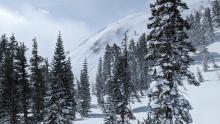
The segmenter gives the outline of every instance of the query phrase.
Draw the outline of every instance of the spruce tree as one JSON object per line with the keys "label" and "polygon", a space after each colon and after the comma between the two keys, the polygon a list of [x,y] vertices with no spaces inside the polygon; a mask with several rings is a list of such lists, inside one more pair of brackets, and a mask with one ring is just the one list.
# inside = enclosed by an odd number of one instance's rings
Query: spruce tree
{"label": "spruce tree", "polygon": [[3,99],[4,95],[3,97],[4,87],[4,83],[3,85],[4,78],[3,74],[4,74],[3,68],[3,64],[5,59],[5,55],[8,43],[8,40],[5,34],[4,33],[1,37],[0,42],[0,122],[2,122],[1,119],[3,119],[4,110],[3,103],[4,105]]}
{"label": "spruce tree", "polygon": [[151,83],[151,78],[149,74],[149,67],[152,62],[149,60],[145,60],[144,57],[147,52],[148,52],[147,49],[147,44],[146,35],[145,33],[141,35],[138,41],[137,46],[137,52],[136,50],[137,58],[138,74],[139,85],[138,87],[140,88],[138,88],[141,93],[141,95],[144,95],[143,91],[148,89],[149,87],[150,81]]}
{"label": "spruce tree", "polygon": [[74,76],[72,70],[71,64],[71,60],[72,59],[68,58],[66,63],[64,75],[65,76],[64,80],[65,84],[65,102],[63,104],[65,108],[64,113],[66,117],[70,120],[74,120],[75,119],[76,107],[76,95],[75,95],[76,93],[74,87],[75,87],[74,82]]}
{"label": "spruce tree", "polygon": [[214,30],[211,14],[211,12],[209,8],[205,8],[205,10],[203,16],[203,28],[205,31],[205,35],[207,40],[209,44],[213,42],[214,42],[214,36],[215,38],[214,34]]}
{"label": "spruce tree", "polygon": [[201,72],[199,68],[197,66],[197,73],[198,81],[201,82],[199,83],[204,82],[204,80]]}
{"label": "spruce tree", "polygon": [[79,89],[79,113],[82,115],[80,116],[87,117],[89,113],[91,99],[90,92],[90,86],[88,73],[88,69],[87,60],[85,59],[83,64],[83,68],[81,72],[80,79],[80,85],[78,91]]}
{"label": "spruce tree", "polygon": [[194,47],[197,47],[199,43],[198,44],[198,39],[197,38],[198,32],[197,28],[199,27],[197,23],[195,21],[195,16],[192,14],[190,14],[187,18],[187,20],[190,26],[190,29],[187,30],[187,33],[189,38],[187,39],[189,43],[190,42]]}
{"label": "spruce tree", "polygon": [[195,42],[196,49],[197,48],[202,49],[203,47],[203,45],[207,45],[208,41],[207,43],[207,38],[205,36],[205,30],[202,24],[202,20],[201,19],[202,17],[200,12],[198,11],[196,11],[194,19],[194,31],[195,29],[194,37],[196,38],[194,42]]}
{"label": "spruce tree", "polygon": [[33,113],[35,122],[39,122],[43,121],[44,103],[44,99],[45,91],[44,86],[45,88],[45,83],[43,79],[43,72],[41,68],[43,62],[43,58],[42,57],[38,55],[38,47],[37,42],[35,37],[33,40],[32,56],[30,60],[31,66],[30,65],[31,75],[31,83],[33,86],[33,96],[32,94],[33,102]]}
{"label": "spruce tree", "polygon": [[128,59],[127,40],[127,33],[125,33],[125,38],[124,36],[123,44],[124,48],[123,53],[118,59],[115,64],[114,68],[115,72],[113,76],[113,80],[110,85],[109,87],[111,91],[110,94],[112,94],[113,104],[115,108],[116,114],[120,116],[120,118],[118,118],[118,123],[125,124],[125,123],[129,123],[129,119],[134,119],[132,112],[129,107],[130,99],[133,93],[134,94],[136,95],[136,91],[134,85],[131,81],[131,77],[128,64]]}
{"label": "spruce tree", "polygon": [[[140,85],[138,79],[137,61],[137,57],[135,53],[136,52],[136,48],[133,38],[130,42],[128,50],[128,60],[129,70],[131,73],[131,82],[134,84],[136,92],[140,87]],[[137,98],[137,94],[132,94],[135,95]]]}
{"label": "spruce tree", "polygon": [[44,85],[44,108],[41,116],[43,116],[43,120],[44,122],[47,118],[49,114],[50,116],[50,102],[52,90],[51,91],[52,87],[51,89],[52,83],[52,78],[51,65],[49,63],[47,58],[45,58],[41,68],[42,73],[43,77]]}
{"label": "spruce tree", "polygon": [[119,115],[118,122],[119,124],[123,124],[128,123],[129,119],[133,119],[133,115],[129,107],[128,107],[131,93],[130,84],[130,80],[127,74],[125,63],[125,58],[121,56],[118,61],[117,65],[114,67],[116,68],[116,72],[114,76],[113,75],[113,80],[114,81],[110,82],[112,86],[110,88],[112,91],[112,96],[114,105],[116,112],[117,115]]}
{"label": "spruce tree", "polygon": [[16,57],[17,55],[18,46],[18,42],[15,39],[14,35],[12,35],[8,43],[5,54],[4,55],[3,66],[2,71],[3,69],[3,78],[2,82],[3,90],[2,97],[3,95],[3,111],[2,116],[3,116],[1,121],[4,123],[10,123],[15,124],[20,123],[18,113],[20,113],[22,109],[20,99],[21,99],[21,95],[18,88],[19,88],[19,83],[18,79],[19,75],[18,76],[18,71],[16,63],[18,61]]}
{"label": "spruce tree", "polygon": [[5,53],[7,48],[8,40],[6,36],[6,34],[4,34],[1,36],[0,45],[0,62],[2,62],[2,59],[4,58],[2,58],[4,54]]}
{"label": "spruce tree", "polygon": [[[115,74],[117,70],[116,69],[117,63],[118,65],[119,58],[120,58],[122,54],[121,49],[119,46],[114,43],[112,47],[111,48],[111,57],[112,55],[111,62],[111,69],[110,67],[111,73],[109,79],[110,80],[112,80],[113,75]],[[108,81],[108,83],[110,82],[112,81]],[[109,86],[109,84],[106,85]],[[106,90],[109,91],[109,89]]]}
{"label": "spruce tree", "polygon": [[105,50],[105,52],[103,62],[103,79],[106,83],[108,79],[111,74],[111,63],[112,57],[111,59],[112,55],[111,48],[109,44],[107,44]]}
{"label": "spruce tree", "polygon": [[[62,124],[70,124],[73,119],[73,116],[71,116],[73,111],[72,104],[69,104],[69,98],[70,90],[71,88],[69,86],[70,82],[69,80],[71,79],[67,79],[67,76],[69,76],[67,72],[67,62],[65,54],[63,45],[63,41],[60,33],[59,33],[53,58],[52,63],[52,80],[50,88],[51,88],[50,96],[46,110],[47,110],[47,114],[45,119],[45,123]],[[67,109],[68,107],[68,111]]]}
{"label": "spruce tree", "polygon": [[26,45],[25,47],[24,43],[21,43],[18,48],[17,51],[16,59],[17,59],[16,63],[16,67],[18,72],[18,82],[20,86],[20,95],[21,101],[22,107],[21,105],[23,115],[23,119],[21,123],[27,124],[32,123],[28,120],[30,120],[28,117],[29,111],[31,108],[30,104],[31,96],[30,94],[31,92],[29,80],[29,76],[27,70],[28,66],[27,61],[25,54],[27,50]]}
{"label": "spruce tree", "polygon": [[219,0],[216,0],[212,1],[211,5],[212,3],[212,15],[213,21],[216,27],[220,27],[220,1]]}
{"label": "spruce tree", "polygon": [[96,92],[97,100],[100,106],[101,104],[101,107],[104,103],[104,92],[105,84],[104,86],[105,83],[103,77],[103,71],[102,67],[103,67],[102,63],[102,59],[100,57],[98,69],[96,77]]}
{"label": "spruce tree", "polygon": [[182,18],[181,14],[184,10],[188,9],[187,4],[180,0],[160,0],[150,5],[152,13],[152,15],[149,19],[150,23],[148,24],[148,28],[152,30],[148,36],[149,46],[149,52],[145,57],[154,61],[154,63],[151,69],[154,73],[154,81],[152,82],[149,94],[149,104],[151,108],[149,114],[150,118],[157,124],[173,124],[192,123],[192,119],[189,112],[192,108],[189,102],[184,97],[180,92],[179,87],[184,86],[183,79],[188,78],[190,84],[199,85],[192,73],[188,70],[190,63],[192,60],[188,53],[194,52],[195,50],[192,45],[188,42],[186,40],[188,37],[185,30],[189,28],[189,24],[186,20]]}
{"label": "spruce tree", "polygon": [[209,55],[208,57],[209,53],[208,50],[204,44],[202,51],[201,52],[202,56],[202,60],[203,70],[205,72],[207,72],[209,67],[208,65]]}
{"label": "spruce tree", "polygon": [[105,100],[104,109],[104,116],[105,114],[104,119],[104,124],[117,124],[117,118],[116,111],[114,105],[112,101],[113,101],[113,99],[111,95],[110,94],[107,98],[106,102]]}

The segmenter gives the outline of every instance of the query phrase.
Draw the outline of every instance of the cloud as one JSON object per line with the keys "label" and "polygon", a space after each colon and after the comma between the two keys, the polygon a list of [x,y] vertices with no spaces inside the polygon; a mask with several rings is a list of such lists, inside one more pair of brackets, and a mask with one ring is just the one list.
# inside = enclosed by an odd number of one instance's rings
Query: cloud
{"label": "cloud", "polygon": [[[82,40],[87,38],[91,33],[90,29],[88,27],[84,22],[72,19],[66,20],[64,19],[62,20],[52,17],[49,11],[42,9],[32,7],[34,6],[26,5],[28,6],[24,6],[20,11],[6,8],[0,6],[0,34],[6,33],[9,37],[12,33],[14,33],[18,41],[26,42],[24,43],[30,48],[31,48],[32,44],[32,40],[35,36],[36,37],[39,44],[39,50],[41,55],[51,58],[55,45],[58,33],[60,29],[63,37],[64,43],[64,45],[66,50],[72,50],[77,47],[77,46]],[[30,50],[28,51],[30,54]]]}

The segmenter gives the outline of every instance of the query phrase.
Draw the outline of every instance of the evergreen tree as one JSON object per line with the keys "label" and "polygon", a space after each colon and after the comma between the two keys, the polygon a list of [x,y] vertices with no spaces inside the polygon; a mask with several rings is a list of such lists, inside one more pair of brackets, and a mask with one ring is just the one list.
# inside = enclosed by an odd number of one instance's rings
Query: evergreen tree
{"label": "evergreen tree", "polygon": [[96,93],[98,103],[100,104],[98,105],[103,105],[104,103],[104,89],[105,91],[104,87],[105,88],[104,82],[105,84],[103,77],[103,71],[102,67],[103,67],[102,63],[102,59],[100,57],[98,69],[96,77],[96,87],[97,95]]}
{"label": "evergreen tree", "polygon": [[114,105],[112,101],[113,101],[113,99],[110,94],[107,98],[107,99],[104,105],[104,116],[105,114],[104,120],[104,124],[117,124],[117,118],[116,111]]}
{"label": "evergreen tree", "polygon": [[[117,65],[120,57],[121,57],[122,54],[121,49],[119,46],[114,43],[112,47],[111,48],[111,57],[112,55],[111,62],[111,66],[110,70],[111,70],[110,78],[114,77],[112,76],[115,75],[116,71],[117,71],[116,68]],[[112,82],[110,81],[108,81],[108,83]],[[108,84],[107,84],[108,87],[110,85]],[[109,89],[106,90],[109,91]],[[111,80],[113,79],[108,79]]]}
{"label": "evergreen tree", "polygon": [[81,72],[80,79],[80,85],[78,91],[79,89],[79,95],[80,93],[79,100],[79,113],[82,115],[80,116],[87,117],[89,112],[91,99],[90,92],[90,86],[88,72],[87,60],[85,59],[84,63],[83,64],[83,68]]}
{"label": "evergreen tree", "polygon": [[113,76],[113,80],[110,85],[109,88],[111,92],[109,93],[112,94],[113,104],[115,108],[116,114],[120,115],[120,119],[118,119],[118,123],[125,124],[125,123],[129,123],[129,119],[134,119],[132,112],[128,106],[130,102],[130,97],[131,99],[132,94],[136,94],[136,91],[132,82],[131,81],[131,76],[129,71],[128,60],[127,40],[127,39],[127,33],[125,33],[125,36],[123,42],[124,49],[123,53],[118,59],[115,64],[114,68],[115,72]]}
{"label": "evergreen tree", "polygon": [[41,68],[42,73],[43,77],[44,85],[44,108],[42,113],[43,119],[44,122],[47,118],[49,114],[50,116],[50,102],[52,90],[51,91],[52,87],[51,89],[52,83],[52,74],[50,65],[47,58],[45,58]]}
{"label": "evergreen tree", "polygon": [[118,63],[116,67],[116,72],[113,78],[112,86],[110,87],[113,93],[112,92],[114,106],[117,114],[118,115],[121,117],[117,119],[119,124],[123,124],[128,123],[129,119],[132,119],[133,117],[133,115],[129,107],[128,108],[129,103],[129,99],[131,94],[131,90],[129,82],[130,80],[127,74],[125,63],[125,59],[124,57],[120,57]]}
{"label": "evergreen tree", "polygon": [[124,47],[122,58],[122,62],[123,64],[121,68],[119,69],[123,71],[122,73],[123,87],[122,89],[124,97],[125,97],[126,100],[127,98],[129,103],[130,101],[130,99],[133,94],[138,100],[138,97],[136,89],[134,85],[135,82],[132,82],[131,77],[131,73],[129,69],[128,56],[129,58],[128,51],[128,47],[127,49],[128,45],[127,43],[128,41],[128,37],[126,32],[124,35],[123,43],[122,43]]}
{"label": "evergreen tree", "polygon": [[74,76],[72,70],[71,63],[71,59],[69,58],[68,57],[65,68],[64,76],[67,76],[64,78],[65,86],[65,102],[63,103],[65,108],[64,113],[66,117],[70,120],[74,120],[75,119],[76,107],[76,102],[75,98],[76,98],[75,94],[76,94],[74,87],[75,87],[74,82]]}
{"label": "evergreen tree", "polygon": [[214,41],[214,30],[211,14],[211,12],[209,8],[205,8],[204,14],[203,17],[203,28],[205,31],[205,36],[207,40],[209,43]]}
{"label": "evergreen tree", "polygon": [[140,91],[142,96],[143,94],[144,96],[143,91],[148,89],[149,87],[150,81],[151,83],[151,78],[149,74],[149,69],[151,63],[153,63],[149,61],[151,60],[145,60],[144,56],[146,56],[144,55],[148,52],[147,49],[147,44],[146,35],[145,33],[141,35],[138,42],[137,47],[137,58],[138,72],[139,88],[138,88]]}
{"label": "evergreen tree", "polygon": [[74,105],[70,103],[72,103],[75,101],[70,101],[69,97],[70,91],[70,85],[72,86],[70,83],[72,79],[67,78],[68,75],[69,77],[68,68],[67,70],[69,64],[66,64],[69,62],[67,62],[64,50],[62,38],[60,32],[59,34],[52,62],[52,78],[51,87],[50,85],[51,91],[50,96],[47,107],[47,114],[45,119],[45,123],[62,124],[70,124],[74,117],[75,116],[72,116],[74,112],[73,106]]}
{"label": "evergreen tree", "polygon": [[8,38],[7,40],[6,34],[3,34],[0,41],[0,62],[2,62],[3,56],[6,51],[8,42]]}
{"label": "evergreen tree", "polygon": [[187,22],[189,23],[190,27],[191,28],[187,30],[187,32],[189,39],[188,37],[188,42],[189,42],[194,46],[195,43],[194,42],[196,41],[196,37],[195,36],[196,32],[195,29],[196,31],[195,27],[195,23],[194,19],[195,21],[194,16],[193,14],[189,14],[191,15],[187,16]]}
{"label": "evergreen tree", "polygon": [[202,49],[203,45],[207,45],[207,43],[208,43],[206,38],[205,35],[205,31],[203,26],[201,22],[201,13],[197,11],[196,11],[194,19],[195,19],[194,22],[194,31],[195,29],[194,37],[196,38],[194,42],[195,42],[194,45],[195,46],[198,48]]}
{"label": "evergreen tree", "polygon": [[18,72],[16,62],[18,61],[16,57],[17,55],[18,43],[15,39],[14,35],[12,35],[6,49],[6,51],[4,55],[3,66],[2,71],[3,69],[3,78],[2,83],[3,91],[2,96],[3,102],[3,106],[2,119],[1,121],[4,123],[10,123],[15,124],[20,123],[18,113],[20,113],[22,109],[20,100],[21,96],[19,90]]}
{"label": "evergreen tree", "polygon": [[[77,86],[76,90],[76,94],[77,92],[76,97],[76,98],[78,102],[81,94],[80,93],[81,90],[80,89],[80,82],[77,78],[76,81]],[[78,103],[77,104],[78,106]]]}
{"label": "evergreen tree", "polygon": [[197,66],[197,71],[198,81],[200,82],[204,82],[204,80],[201,72],[199,68]]}
{"label": "evergreen tree", "polygon": [[220,1],[219,0],[216,0],[212,1],[212,15],[213,21],[216,27],[220,27]]}
{"label": "evergreen tree", "polygon": [[27,64],[27,60],[25,56],[25,54],[27,50],[26,45],[25,47],[24,43],[21,43],[19,47],[18,47],[16,59],[17,59],[16,63],[16,67],[18,71],[18,82],[20,86],[20,93],[21,101],[22,107],[21,105],[23,116],[23,123],[26,124],[32,123],[29,120],[28,116],[29,112],[27,112],[31,109],[30,102],[31,97],[30,92],[31,92],[29,80],[29,76],[27,72],[28,65]]}
{"label": "evergreen tree", "polygon": [[3,106],[4,108],[3,104],[4,104],[3,99],[4,95],[3,97],[4,87],[4,83],[3,85],[4,78],[3,74],[4,74],[3,68],[3,64],[5,59],[5,55],[8,43],[8,40],[5,34],[3,34],[0,40],[0,122],[2,122],[1,119],[3,119],[4,110]]}
{"label": "evergreen tree", "polygon": [[208,58],[209,53],[208,50],[204,44],[202,51],[201,50],[202,58],[203,62],[202,63],[204,72],[207,72],[209,67],[208,64],[209,56]]}
{"label": "evergreen tree", "polygon": [[150,118],[157,124],[173,124],[192,123],[192,119],[189,112],[192,108],[189,102],[184,97],[179,90],[179,87],[184,86],[183,82],[183,78],[188,78],[190,84],[199,85],[192,74],[188,69],[191,61],[192,60],[189,55],[190,52],[194,52],[195,50],[192,45],[185,40],[188,38],[185,30],[189,28],[189,25],[186,20],[181,17],[181,12],[186,9],[188,9],[187,5],[181,0],[160,0],[150,5],[152,13],[152,16],[149,18],[150,22],[147,27],[152,30],[148,36],[149,46],[149,51],[145,58],[149,59],[153,59],[154,63],[151,69],[154,73],[154,81],[152,82],[149,94],[149,103],[151,110],[149,113]]}
{"label": "evergreen tree", "polygon": [[112,55],[111,48],[109,45],[110,44],[107,44],[105,50],[104,58],[103,63],[103,79],[106,83],[108,79],[111,74],[111,63],[112,57],[111,59]]}
{"label": "evergreen tree", "polygon": [[[131,82],[134,84],[136,92],[140,87],[140,83],[139,85],[140,82],[138,80],[138,72],[137,68],[138,70],[137,65],[137,57],[135,53],[136,52],[136,48],[133,38],[130,42],[128,50],[128,60],[129,70],[131,73]],[[137,94],[133,94],[136,95],[137,98]]]}
{"label": "evergreen tree", "polygon": [[30,65],[31,75],[31,82],[33,86],[33,96],[32,94],[33,102],[33,111],[34,119],[36,122],[40,122],[43,121],[44,104],[45,90],[45,83],[43,79],[43,72],[41,68],[43,62],[43,58],[42,57],[38,55],[38,47],[36,39],[34,37],[33,41],[32,56],[30,60],[31,66]]}

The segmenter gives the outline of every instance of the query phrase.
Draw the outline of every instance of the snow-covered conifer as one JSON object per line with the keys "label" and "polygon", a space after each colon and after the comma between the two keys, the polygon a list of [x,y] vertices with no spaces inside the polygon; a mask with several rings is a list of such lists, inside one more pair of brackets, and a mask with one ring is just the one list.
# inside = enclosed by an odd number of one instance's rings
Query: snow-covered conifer
{"label": "snow-covered conifer", "polygon": [[189,112],[192,108],[188,100],[186,100],[179,90],[179,87],[184,86],[183,78],[188,78],[190,84],[199,85],[192,73],[188,70],[190,63],[192,60],[188,54],[195,51],[191,43],[186,40],[188,38],[185,30],[189,28],[189,24],[186,20],[182,18],[181,13],[186,9],[188,9],[187,4],[180,0],[162,0],[156,1],[150,5],[152,13],[152,15],[149,19],[150,23],[148,24],[148,28],[152,30],[148,36],[149,46],[149,51],[145,58],[155,60],[152,69],[152,73],[155,72],[154,80],[151,85],[149,95],[149,103],[151,110],[149,113],[150,118],[157,124],[171,124],[192,123],[192,118]]}

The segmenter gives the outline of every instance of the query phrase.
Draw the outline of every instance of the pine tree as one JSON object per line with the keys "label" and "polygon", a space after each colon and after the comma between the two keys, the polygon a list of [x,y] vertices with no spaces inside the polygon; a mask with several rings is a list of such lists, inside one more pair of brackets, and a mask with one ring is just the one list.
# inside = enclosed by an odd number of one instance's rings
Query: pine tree
{"label": "pine tree", "polygon": [[121,68],[120,69],[124,71],[123,73],[125,74],[121,76],[124,76],[122,77],[123,79],[123,88],[122,90],[126,100],[127,98],[128,100],[129,103],[130,101],[130,99],[133,94],[138,100],[138,97],[136,89],[134,83],[136,82],[132,82],[131,77],[131,73],[129,69],[129,65],[128,56],[129,58],[128,51],[128,45],[127,41],[128,43],[128,37],[126,32],[124,35],[123,43],[122,43],[124,47],[122,58],[123,67]]}
{"label": "pine tree", "polygon": [[78,89],[79,91],[80,96],[79,97],[79,113],[82,115],[80,116],[87,117],[89,112],[91,99],[90,92],[90,86],[88,72],[87,60],[85,59],[84,63],[83,64],[83,68],[81,72],[80,79],[80,88]]}
{"label": "pine tree", "polygon": [[12,35],[6,49],[6,51],[3,58],[4,58],[3,63],[3,82],[2,80],[3,92],[2,94],[3,98],[3,107],[2,120],[0,120],[4,123],[10,123],[15,124],[20,123],[18,113],[20,113],[22,109],[20,100],[21,96],[18,87],[19,89],[18,72],[16,62],[18,61],[16,58],[17,55],[18,43],[15,39],[14,35]]}
{"label": "pine tree", "polygon": [[67,64],[68,66],[64,50],[62,38],[60,33],[59,33],[55,50],[52,62],[52,80],[50,88],[51,88],[51,95],[47,107],[47,114],[45,119],[45,123],[62,124],[70,124],[73,119],[73,116],[70,116],[74,110],[73,111],[72,105],[69,100],[70,88],[70,79],[67,79],[67,76],[69,76],[67,72]]}
{"label": "pine tree", "polygon": [[150,81],[151,83],[151,78],[149,74],[149,69],[151,63],[153,63],[149,61],[151,60],[145,60],[144,57],[147,52],[148,52],[147,49],[147,44],[146,35],[145,33],[141,35],[137,44],[137,51],[136,55],[137,53],[138,71],[138,76],[139,84],[139,88],[138,88],[141,93],[141,95],[144,95],[143,91],[148,89],[149,87]]}
{"label": "pine tree", "polygon": [[[138,75],[137,64],[137,57],[135,53],[136,52],[136,48],[133,38],[130,42],[128,50],[128,60],[129,70],[131,73],[131,81],[134,85],[135,87],[136,92],[137,90],[140,86],[138,79]],[[135,95],[137,98],[137,94],[132,94]]]}
{"label": "pine tree", "polygon": [[47,118],[49,114],[50,116],[50,103],[52,88],[51,89],[52,83],[52,77],[51,68],[47,58],[45,58],[41,68],[42,73],[43,77],[44,85],[44,108],[42,112],[43,120],[44,122]]}
{"label": "pine tree", "polygon": [[203,62],[202,60],[203,70],[205,72],[207,72],[209,67],[208,64],[209,56],[208,58],[209,53],[208,50],[204,44],[202,51],[201,50],[202,58]]}
{"label": "pine tree", "polygon": [[43,58],[42,57],[38,55],[38,47],[37,42],[35,37],[33,40],[32,56],[30,60],[31,66],[30,65],[31,75],[31,82],[33,86],[33,105],[33,111],[34,119],[36,122],[40,122],[43,121],[44,104],[45,86],[42,73],[43,73],[42,69],[41,68],[43,62]]}
{"label": "pine tree", "polygon": [[195,32],[194,35],[196,36],[193,36],[197,39],[193,42],[195,42],[195,46],[198,48],[202,49],[203,45],[207,45],[207,43],[208,43],[206,38],[205,35],[205,31],[201,21],[201,17],[202,17],[200,12],[196,11],[194,21],[194,28]]}
{"label": "pine tree", "polygon": [[205,36],[208,42],[209,43],[214,41],[214,36],[215,38],[214,34],[214,30],[211,14],[211,12],[209,8],[205,8],[205,10],[203,16],[203,28],[205,31]]}
{"label": "pine tree", "polygon": [[105,114],[104,120],[104,124],[117,124],[117,118],[116,111],[114,105],[112,101],[113,101],[113,99],[111,95],[110,94],[107,98],[107,99],[104,105],[104,116]]}
{"label": "pine tree", "polygon": [[112,57],[111,59],[112,55],[111,48],[109,45],[110,44],[107,44],[105,50],[104,58],[103,63],[103,79],[106,83],[108,79],[111,74],[111,63]]}
{"label": "pine tree", "polygon": [[[112,55],[111,62],[111,69],[110,67],[111,72],[109,79],[110,80],[110,76],[112,78],[113,76],[114,74],[115,76],[116,70],[117,72],[116,67],[117,65],[120,57],[121,57],[122,54],[121,49],[119,46],[114,43],[112,47],[111,48],[111,57]],[[111,82],[112,81],[107,81],[109,82],[107,83]],[[109,86],[109,84],[106,85]],[[106,90],[109,91],[109,89]]]}
{"label": "pine tree", "polygon": [[200,82],[204,82],[204,80],[201,72],[199,68],[197,66],[197,73],[198,81]]}
{"label": "pine tree", "polygon": [[151,110],[149,113],[150,118],[157,124],[173,124],[192,123],[192,119],[189,112],[192,108],[189,102],[184,97],[179,90],[179,87],[184,86],[182,79],[186,77],[189,81],[190,84],[199,85],[192,74],[188,69],[191,61],[192,60],[189,55],[190,52],[194,52],[195,50],[192,45],[185,40],[188,38],[185,30],[189,28],[189,25],[186,20],[181,17],[181,12],[186,9],[188,9],[187,5],[181,0],[160,0],[150,5],[152,13],[152,15],[149,19],[150,23],[148,24],[148,28],[152,30],[148,36],[149,46],[149,51],[145,58],[155,61],[151,69],[153,73],[155,71],[154,81],[152,82],[149,94],[149,103]]}
{"label": "pine tree", "polygon": [[[80,89],[80,82],[77,78],[76,81],[77,86],[76,91],[76,98],[78,102],[79,100],[81,94],[80,93],[81,90]],[[79,103],[76,104],[78,105]]]}
{"label": "pine tree", "polygon": [[105,83],[103,77],[103,71],[102,67],[103,67],[102,63],[102,59],[100,57],[98,69],[96,77],[96,88],[97,94],[96,92],[97,96],[96,94],[97,98],[97,100],[100,106],[101,104],[101,107],[104,103],[104,92],[105,84],[104,86]]}
{"label": "pine tree", "polygon": [[25,54],[27,50],[26,45],[25,47],[24,43],[21,43],[17,50],[17,54],[16,57],[17,61],[16,62],[16,66],[18,73],[18,82],[20,86],[20,93],[21,101],[22,107],[21,105],[23,115],[23,119],[22,123],[26,124],[31,123],[29,120],[28,116],[29,112],[27,112],[31,109],[30,102],[31,97],[30,93],[31,91],[30,87],[29,78],[27,70],[28,66],[26,56],[25,58]]}
{"label": "pine tree", "polygon": [[133,115],[129,107],[128,108],[129,103],[129,99],[131,94],[130,81],[129,76],[127,74],[125,63],[125,59],[124,57],[120,57],[118,63],[116,67],[116,72],[113,78],[112,86],[110,87],[113,93],[112,93],[114,105],[117,115],[121,116],[118,119],[118,123],[123,124],[128,123],[129,119],[133,119]]}
{"label": "pine tree", "polygon": [[5,55],[8,43],[8,40],[5,34],[3,34],[0,40],[0,123],[1,121],[2,123],[1,119],[4,119],[3,114],[4,116],[4,108],[3,104],[4,104],[3,99],[4,95],[3,97],[4,87],[4,83],[3,85],[4,78],[3,73],[4,75],[3,68],[3,64],[5,59]]}
{"label": "pine tree", "polygon": [[213,21],[216,27],[219,27],[220,25],[220,1],[219,0],[215,0],[213,1],[212,2],[212,15]]}
{"label": "pine tree", "polygon": [[0,62],[2,62],[2,59],[4,58],[2,58],[4,54],[5,53],[7,48],[8,40],[6,36],[6,34],[3,34],[1,38],[0,45]]}
{"label": "pine tree", "polygon": [[116,112],[120,117],[120,118],[118,121],[118,123],[125,124],[125,123],[129,123],[129,119],[134,119],[134,117],[128,105],[129,105],[132,94],[135,94],[136,96],[136,91],[134,86],[132,82],[131,81],[131,76],[129,71],[128,60],[127,39],[127,33],[125,33],[125,36],[123,42],[124,49],[123,53],[118,59],[117,63],[114,64],[117,66],[114,66],[115,70],[115,72],[113,76],[113,81],[109,83],[111,83],[111,85],[109,87],[111,91],[110,93],[112,94],[113,104],[115,108]]}
{"label": "pine tree", "polygon": [[63,103],[65,108],[64,113],[66,117],[70,120],[74,120],[75,119],[76,107],[76,102],[75,98],[76,98],[75,94],[76,94],[74,87],[75,87],[74,82],[74,76],[72,70],[71,63],[71,59],[69,58],[68,57],[65,68],[64,76],[67,76],[64,78],[65,86],[65,102]]}

